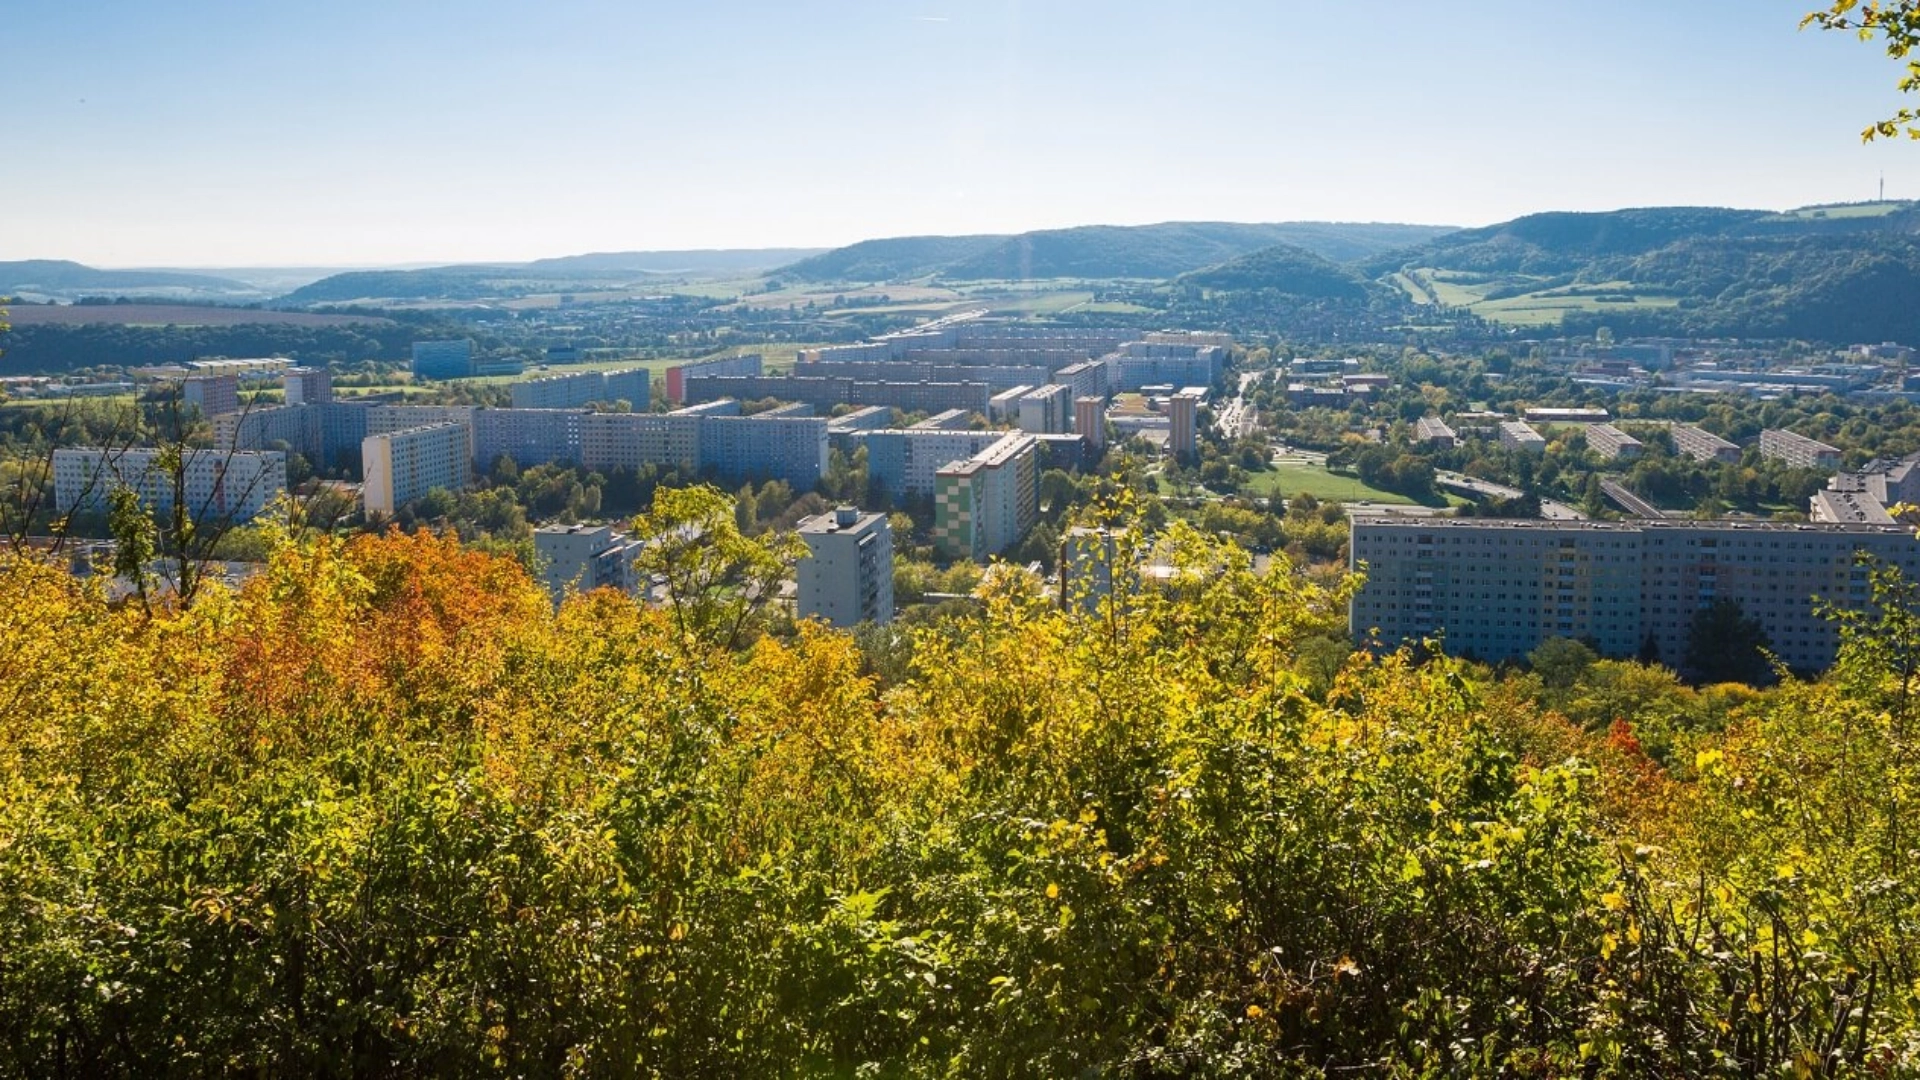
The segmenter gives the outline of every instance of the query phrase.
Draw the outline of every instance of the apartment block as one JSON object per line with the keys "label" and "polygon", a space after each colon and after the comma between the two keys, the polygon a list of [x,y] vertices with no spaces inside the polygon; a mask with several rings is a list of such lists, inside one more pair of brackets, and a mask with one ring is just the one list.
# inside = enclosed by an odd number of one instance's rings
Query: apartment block
{"label": "apartment block", "polygon": [[1863,611],[1869,600],[1867,569],[1856,564],[1856,554],[1874,555],[1912,576],[1920,573],[1920,542],[1904,527],[1719,521],[1562,522],[1400,518],[1360,515],[1352,521],[1352,564],[1368,576],[1351,603],[1350,624],[1357,637],[1377,630],[1379,641],[1389,644],[1443,634],[1448,651],[1489,661],[1521,658],[1549,637],[1590,638],[1606,656],[1632,656],[1650,637],[1663,662],[1681,664],[1693,613],[1721,598],[1732,599],[1763,626],[1774,652],[1795,670],[1821,670],[1832,663],[1839,643],[1834,625],[1819,614],[1822,604]]}
{"label": "apartment block", "polygon": [[1520,421],[1509,421],[1498,424],[1500,445],[1523,450],[1545,452],[1546,440],[1530,424]]}
{"label": "apartment block", "polygon": [[1587,426],[1583,431],[1587,446],[1604,459],[1634,460],[1644,454],[1644,446],[1639,440],[1610,424],[1600,423]]}
{"label": "apartment block", "polygon": [[828,421],[818,417],[764,416],[706,416],[699,418],[699,471],[728,482],[783,480],[799,492],[816,488],[827,468],[829,458]]}
{"label": "apartment block", "polygon": [[1522,418],[1531,423],[1575,423],[1584,424],[1609,422],[1611,418],[1610,412],[1603,408],[1538,407],[1525,409]]}
{"label": "apartment block", "polygon": [[644,367],[606,372],[584,372],[551,376],[514,383],[510,388],[512,406],[517,409],[581,409],[593,402],[627,401],[635,411],[645,411],[649,402],[651,375]]}
{"label": "apartment block", "polygon": [[453,492],[468,487],[472,476],[469,428],[456,423],[437,423],[424,426],[369,435],[363,440],[361,453],[364,476],[363,503],[366,513],[392,516],[397,509],[439,487]]}
{"label": "apartment block", "polygon": [[1671,426],[1670,433],[1676,452],[1698,461],[1706,462],[1710,461],[1728,464],[1738,464],[1741,457],[1740,447],[1733,443],[1693,425],[1675,423]]}
{"label": "apartment block", "polygon": [[678,468],[689,474],[697,473],[700,467],[699,438],[699,416],[693,415],[640,413],[588,413],[581,417],[581,464],[590,469],[604,471],[622,467],[638,471],[644,465]]}
{"label": "apartment block", "polygon": [[1074,431],[1084,437],[1088,452],[1094,456],[1104,452],[1106,419],[1105,399],[1101,397],[1083,396],[1074,399]]}
{"label": "apartment block", "polygon": [[586,413],[577,409],[476,409],[472,419],[474,460],[483,471],[489,470],[500,457],[508,457],[521,469],[542,464],[580,463],[582,455],[582,426]]}
{"label": "apartment block", "polygon": [[612,526],[575,524],[540,527],[534,530],[535,549],[542,566],[542,579],[557,607],[569,591],[582,593],[601,588],[616,588],[634,595],[642,589],[642,580],[634,565],[645,544],[615,530]]}
{"label": "apartment block", "polygon": [[1169,437],[1168,448],[1174,459],[1181,461],[1191,461],[1196,459],[1198,454],[1198,433],[1197,418],[1198,408],[1206,394],[1206,388],[1189,386],[1168,398]]}
{"label": "apartment block", "polygon": [[1069,365],[1056,371],[1050,381],[1067,387],[1076,400],[1081,397],[1097,397],[1104,400],[1108,393],[1108,366],[1099,360],[1086,360]]}
{"label": "apartment block", "polygon": [[182,380],[180,386],[183,411],[197,411],[202,417],[210,420],[214,417],[239,411],[238,378],[233,373],[205,376],[193,376]]}
{"label": "apartment block", "polygon": [[1073,395],[1070,388],[1060,384],[1048,384],[1035,389],[1019,399],[1017,425],[1020,430],[1032,434],[1056,434],[1070,431]]}
{"label": "apartment block", "polygon": [[469,460],[477,460],[473,440],[474,416],[479,410],[472,406],[450,406],[384,405],[373,406],[367,413],[366,435],[377,435],[441,424],[458,424],[468,433],[468,456]]}
{"label": "apartment block", "polygon": [[189,450],[184,452],[178,486],[174,474],[161,467],[161,451],[151,448],[116,450],[83,447],[55,449],[52,460],[56,511],[60,512],[105,513],[111,492],[119,487],[132,490],[146,508],[159,517],[174,513],[177,496],[184,500],[187,517],[196,522],[244,523],[257,516],[286,491],[286,455],[276,451]]}
{"label": "apartment block", "polygon": [[1018,421],[1020,400],[1037,387],[1033,385],[1017,385],[993,395],[990,399],[988,417],[992,423],[1013,423]]}
{"label": "apartment block", "polygon": [[1840,467],[1841,451],[1833,446],[1781,429],[1769,429],[1762,432],[1758,444],[1762,456],[1800,468],[1834,469]]}
{"label": "apartment block", "polygon": [[798,616],[819,618],[834,626],[849,627],[862,622],[889,623],[894,615],[892,550],[890,528],[886,514],[864,514],[849,506],[801,521],[797,531],[809,552],[796,566]]}
{"label": "apartment block", "polygon": [[286,370],[282,376],[285,403],[290,406],[327,404],[333,401],[331,371],[324,367],[294,367]]}
{"label": "apartment block", "polygon": [[1003,438],[1006,433],[999,431],[961,431],[910,429],[883,429],[864,433],[859,441],[867,447],[869,480],[875,489],[894,499],[934,494],[936,471],[951,462],[970,458]]}
{"label": "apartment block", "polygon": [[950,557],[984,561],[1021,541],[1037,519],[1037,444],[1033,435],[1005,434],[992,445],[964,461],[955,461],[935,472],[933,537],[937,546]]}
{"label": "apartment block", "polygon": [[763,372],[763,357],[757,353],[724,358],[679,365],[668,368],[665,374],[667,400],[676,405],[687,404],[686,381],[689,377],[704,376],[760,376]]}

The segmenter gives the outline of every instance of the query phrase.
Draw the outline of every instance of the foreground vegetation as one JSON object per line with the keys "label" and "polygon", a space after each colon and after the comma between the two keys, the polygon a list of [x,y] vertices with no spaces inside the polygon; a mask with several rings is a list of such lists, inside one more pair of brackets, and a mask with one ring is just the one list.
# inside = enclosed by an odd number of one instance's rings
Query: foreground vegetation
{"label": "foreground vegetation", "polygon": [[1904,1074],[1920,1059],[1914,992],[1915,633],[1904,606],[1852,641],[1830,680],[1719,700],[1724,731],[1695,730],[1671,773],[1639,749],[1632,714],[1597,732],[1548,708],[1560,693],[1592,723],[1692,693],[1614,694],[1632,673],[1500,682],[1450,660],[1326,656],[1343,597],[1277,567],[1256,576],[1242,554],[1173,525],[1170,585],[1121,605],[1051,606],[1010,575],[989,575],[982,609],[897,638],[806,629],[723,651],[692,621],[596,592],[554,611],[516,565],[431,535],[281,540],[268,570],[237,593],[208,590],[184,613],[115,606],[64,572],[21,560],[0,563],[0,702],[0,1064],[6,1074],[1027,1075],[1655,1074]]}

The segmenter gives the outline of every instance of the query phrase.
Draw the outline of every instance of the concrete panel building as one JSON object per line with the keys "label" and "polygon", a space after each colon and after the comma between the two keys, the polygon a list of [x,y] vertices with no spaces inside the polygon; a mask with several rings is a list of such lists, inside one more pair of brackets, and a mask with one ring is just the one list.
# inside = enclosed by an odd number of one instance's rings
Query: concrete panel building
{"label": "concrete panel building", "polygon": [[1491,661],[1523,657],[1548,637],[1590,638],[1606,656],[1636,656],[1649,637],[1663,662],[1681,664],[1693,614],[1719,598],[1731,599],[1762,625],[1776,654],[1795,669],[1820,670],[1832,663],[1839,643],[1836,627],[1819,613],[1822,603],[1862,611],[1869,600],[1866,568],[1855,563],[1860,552],[1897,566],[1910,576],[1920,573],[1920,544],[1905,527],[1714,521],[1561,522],[1516,520],[1416,519],[1361,515],[1352,519],[1352,564],[1366,567],[1367,581],[1351,602],[1351,626],[1357,637],[1378,630],[1378,640],[1390,645],[1443,633],[1448,651]]}
{"label": "concrete panel building", "polygon": [[1085,438],[1087,452],[1096,456],[1104,452],[1105,446],[1106,410],[1104,397],[1082,396],[1074,400],[1074,431]]}
{"label": "concrete panel building", "polygon": [[1037,442],[1032,435],[1007,433],[992,445],[964,461],[956,461],[936,471],[933,536],[937,546],[950,557],[982,561],[1018,543],[1037,520]]}
{"label": "concrete panel building", "polygon": [[1457,444],[1458,438],[1456,432],[1443,421],[1436,417],[1423,417],[1416,422],[1415,431],[1415,441],[1440,448],[1452,448]]}
{"label": "concrete panel building", "polygon": [[634,564],[645,545],[606,525],[545,526],[534,530],[535,549],[542,565],[542,580],[557,606],[569,591],[582,593],[601,588],[615,588],[635,595],[643,584]]}
{"label": "concrete panel building", "polygon": [[333,401],[332,383],[330,369],[323,367],[294,367],[286,370],[282,376],[285,403],[290,406],[303,405],[323,405]]}
{"label": "concrete panel building", "polygon": [[721,358],[669,367],[665,374],[667,400],[676,406],[688,403],[686,379],[697,376],[760,376],[763,372],[763,357],[758,354],[748,354],[740,356]]}
{"label": "concrete panel building", "polygon": [[240,408],[238,393],[238,377],[233,374],[188,377],[181,382],[181,403],[185,412],[196,412],[202,417],[210,420],[217,416],[238,412]]}
{"label": "concrete panel building", "polygon": [[1769,429],[1762,432],[1758,444],[1761,456],[1799,468],[1834,469],[1840,467],[1841,451],[1836,447],[1781,429]]}
{"label": "concrete panel building", "polygon": [[1056,434],[1068,432],[1071,428],[1073,395],[1069,387],[1059,384],[1047,384],[1034,389],[1019,399],[1017,422],[1018,429],[1031,434]]}
{"label": "concrete panel building", "polygon": [[469,429],[457,423],[442,423],[370,435],[362,441],[362,460],[364,473],[363,502],[367,514],[393,515],[398,508],[421,497],[437,487],[456,492],[469,486],[472,476]]}
{"label": "concrete panel building", "polygon": [[756,416],[706,416],[699,418],[699,471],[729,483],[772,480],[786,481],[796,492],[810,491],[819,484],[829,462],[828,421],[821,417]]}
{"label": "concrete panel building", "polygon": [[81,447],[55,449],[52,458],[55,504],[57,512],[105,513],[112,490],[127,487],[157,517],[174,513],[177,497],[184,500],[187,517],[196,522],[244,523],[259,515],[286,491],[286,456],[276,451],[187,450],[182,457],[178,485],[172,472],[162,467],[161,451],[153,448],[114,450]]}
{"label": "concrete panel building", "polygon": [[649,403],[651,375],[644,367],[605,372],[584,372],[551,376],[512,384],[510,388],[512,406],[517,409],[581,409],[594,402],[610,403],[623,400],[628,402],[635,411],[644,411]]}
{"label": "concrete panel building", "polygon": [[1644,446],[1639,440],[1610,424],[1602,423],[1589,425],[1584,430],[1586,445],[1604,459],[1637,460],[1644,452]]}
{"label": "concrete panel building", "polygon": [[869,480],[875,490],[895,499],[934,494],[936,471],[950,462],[970,458],[1000,440],[1007,433],[999,431],[957,431],[914,429],[884,429],[864,433],[859,440],[867,447]]}
{"label": "concrete panel building", "polygon": [[504,455],[521,468],[544,464],[581,462],[582,427],[586,412],[566,409],[512,409],[478,409],[473,414],[473,449],[476,466],[483,471],[490,470],[495,462]]}
{"label": "concrete panel building", "polygon": [[862,622],[889,623],[894,615],[892,548],[889,523],[885,514],[864,514],[849,506],[801,521],[797,531],[809,552],[797,565],[797,614],[803,618],[819,618],[837,627],[849,627]]}
{"label": "concrete panel building", "polygon": [[1169,439],[1168,450],[1176,460],[1189,462],[1198,459],[1198,430],[1197,419],[1198,409],[1206,394],[1206,388],[1189,386],[1172,395],[1168,400]]}
{"label": "concrete panel building", "polygon": [[1671,426],[1670,433],[1676,452],[1701,462],[1711,461],[1728,464],[1738,464],[1741,457],[1740,447],[1733,443],[1693,425],[1675,423]]}
{"label": "concrete panel building", "polygon": [[1500,445],[1523,450],[1545,452],[1546,440],[1530,425],[1521,421],[1509,421],[1498,424]]}

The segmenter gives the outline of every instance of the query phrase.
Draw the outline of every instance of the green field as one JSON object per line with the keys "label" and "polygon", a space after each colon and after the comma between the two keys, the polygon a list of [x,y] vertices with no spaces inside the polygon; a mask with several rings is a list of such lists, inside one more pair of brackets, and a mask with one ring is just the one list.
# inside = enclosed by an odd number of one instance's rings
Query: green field
{"label": "green field", "polygon": [[1277,498],[1289,498],[1305,493],[1324,501],[1353,502],[1365,501],[1404,505],[1411,504],[1412,500],[1402,495],[1369,486],[1355,477],[1335,474],[1320,465],[1287,462],[1261,472],[1250,474],[1244,490],[1246,494]]}

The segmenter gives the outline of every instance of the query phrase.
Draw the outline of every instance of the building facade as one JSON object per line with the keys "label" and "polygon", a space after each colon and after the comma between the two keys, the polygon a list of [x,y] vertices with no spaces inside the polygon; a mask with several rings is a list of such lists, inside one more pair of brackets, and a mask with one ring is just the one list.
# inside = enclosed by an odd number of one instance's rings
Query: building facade
{"label": "building facade", "polygon": [[465,378],[473,373],[472,341],[463,339],[414,342],[412,346],[412,372],[416,379],[446,379]]}
{"label": "building facade", "polygon": [[1018,543],[1037,521],[1038,462],[1036,437],[1025,434],[1005,434],[990,446],[964,461],[957,461],[935,471],[933,539],[938,547],[950,557],[983,561]]}
{"label": "building facade", "polygon": [[1644,453],[1644,445],[1637,439],[1611,424],[1601,423],[1587,426],[1583,431],[1587,447],[1605,459],[1634,460]]}
{"label": "building facade", "polygon": [[363,502],[366,513],[392,516],[398,508],[421,497],[434,488],[459,491],[470,485],[472,475],[469,428],[456,423],[440,423],[369,435],[362,442]]}
{"label": "building facade", "polygon": [[187,517],[196,522],[244,523],[259,515],[287,490],[285,453],[274,451],[184,450],[178,478],[165,466],[162,451],[152,448],[109,449],[80,447],[55,449],[52,461],[57,512],[105,513],[113,489],[130,488],[151,513],[162,517],[174,513],[177,498],[184,501]]}
{"label": "building facade", "polygon": [[1910,577],[1920,573],[1920,544],[1905,527],[1716,521],[1559,522],[1522,520],[1416,519],[1361,515],[1352,519],[1352,561],[1367,577],[1350,604],[1350,624],[1355,636],[1374,636],[1387,645],[1443,634],[1448,651],[1489,661],[1521,658],[1552,636],[1591,640],[1605,656],[1637,656],[1650,645],[1661,660],[1676,667],[1683,660],[1693,613],[1721,598],[1733,600],[1765,629],[1773,651],[1794,670],[1819,671],[1832,663],[1838,646],[1837,627],[1821,615],[1822,605],[1862,611],[1868,602],[1867,569],[1855,560],[1862,553],[1897,566]]}
{"label": "building facade", "polygon": [[644,367],[606,372],[584,372],[551,376],[514,383],[510,387],[512,406],[517,409],[581,409],[594,402],[610,403],[625,400],[636,411],[645,411],[649,403],[651,375]]}
{"label": "building facade", "polygon": [[849,627],[862,622],[889,623],[894,615],[892,548],[889,523],[885,514],[863,514],[849,506],[802,521],[797,530],[809,553],[796,566],[798,616],[819,618],[834,626]]}
{"label": "building facade", "polygon": [[1675,423],[1669,428],[1676,452],[1698,461],[1737,464],[1741,457],[1740,447],[1733,443],[1693,425]]}
{"label": "building facade", "polygon": [[1793,467],[1813,469],[1834,469],[1840,467],[1841,451],[1833,446],[1781,429],[1762,430],[1758,445],[1763,457],[1781,461]]}
{"label": "building facade", "polygon": [[581,525],[545,526],[534,530],[535,549],[542,567],[541,576],[556,606],[563,601],[569,591],[584,593],[598,588],[615,588],[635,595],[643,584],[634,564],[645,545],[606,525]]}

